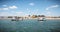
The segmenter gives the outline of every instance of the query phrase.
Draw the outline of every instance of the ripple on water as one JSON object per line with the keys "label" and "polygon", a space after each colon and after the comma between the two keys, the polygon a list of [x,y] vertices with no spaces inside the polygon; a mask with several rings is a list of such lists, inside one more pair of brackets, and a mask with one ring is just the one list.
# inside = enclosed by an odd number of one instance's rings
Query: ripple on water
{"label": "ripple on water", "polygon": [[14,32],[48,32],[55,31],[58,30],[56,31],[60,30],[60,20],[53,20],[41,21],[33,20],[29,20],[17,21],[4,20],[0,20],[0,31],[4,32],[8,31],[9,32],[13,31]]}

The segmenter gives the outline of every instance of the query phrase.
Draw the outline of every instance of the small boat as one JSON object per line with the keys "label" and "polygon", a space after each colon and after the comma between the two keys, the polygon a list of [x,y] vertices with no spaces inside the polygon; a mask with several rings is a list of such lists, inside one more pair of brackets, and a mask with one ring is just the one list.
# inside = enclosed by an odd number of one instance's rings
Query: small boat
{"label": "small boat", "polygon": [[45,21],[47,20],[43,17],[39,18],[38,17],[38,21]]}
{"label": "small boat", "polygon": [[13,21],[18,21],[20,20],[14,19],[10,20]]}
{"label": "small boat", "polygon": [[14,17],[16,18],[11,19],[11,21],[19,21],[19,18],[18,17]]}
{"label": "small boat", "polygon": [[23,20],[23,18],[20,18],[16,17],[10,20],[12,21],[16,21]]}

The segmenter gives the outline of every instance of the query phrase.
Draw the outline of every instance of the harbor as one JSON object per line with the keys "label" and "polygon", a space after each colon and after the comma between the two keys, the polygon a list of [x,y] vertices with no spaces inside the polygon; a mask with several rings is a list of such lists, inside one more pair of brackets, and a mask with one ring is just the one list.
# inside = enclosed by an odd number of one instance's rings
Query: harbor
{"label": "harbor", "polygon": [[48,16],[42,15],[44,16],[40,15],[42,16],[36,16],[38,15],[34,16],[36,15],[29,16],[29,14],[26,18],[26,16],[23,17],[19,16],[0,16],[1,21],[2,20],[7,19],[13,20],[12,19],[20,20],[31,19],[35,19],[39,20],[40,19],[41,20],[43,19],[46,20],[44,19],[48,20],[52,20],[56,19],[59,20],[60,18],[60,16],[55,17],[57,16]]}
{"label": "harbor", "polygon": [[0,32],[60,32],[60,0],[0,0]]}

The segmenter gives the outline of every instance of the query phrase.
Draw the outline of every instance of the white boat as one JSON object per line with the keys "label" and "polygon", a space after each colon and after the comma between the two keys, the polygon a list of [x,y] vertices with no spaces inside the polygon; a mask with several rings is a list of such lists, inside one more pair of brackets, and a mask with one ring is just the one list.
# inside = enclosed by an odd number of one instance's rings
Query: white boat
{"label": "white boat", "polygon": [[21,18],[17,17],[13,17],[12,20],[12,21],[16,21],[23,20],[22,16]]}
{"label": "white boat", "polygon": [[39,16],[38,21],[46,21],[45,17],[40,17]]}
{"label": "white boat", "polygon": [[12,21],[19,21],[19,19],[12,19]]}
{"label": "white boat", "polygon": [[14,17],[10,20],[15,21],[19,21],[19,18],[18,17]]}

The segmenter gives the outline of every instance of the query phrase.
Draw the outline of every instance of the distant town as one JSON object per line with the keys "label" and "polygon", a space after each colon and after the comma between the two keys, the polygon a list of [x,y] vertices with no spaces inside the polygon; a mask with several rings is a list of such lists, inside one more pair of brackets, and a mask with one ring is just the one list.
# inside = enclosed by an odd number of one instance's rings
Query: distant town
{"label": "distant town", "polygon": [[39,17],[45,17],[47,19],[60,19],[60,16],[51,16],[39,15],[29,15],[27,16],[0,16],[0,19],[11,19],[16,18],[16,17],[20,19],[20,18],[27,19],[37,19]]}

